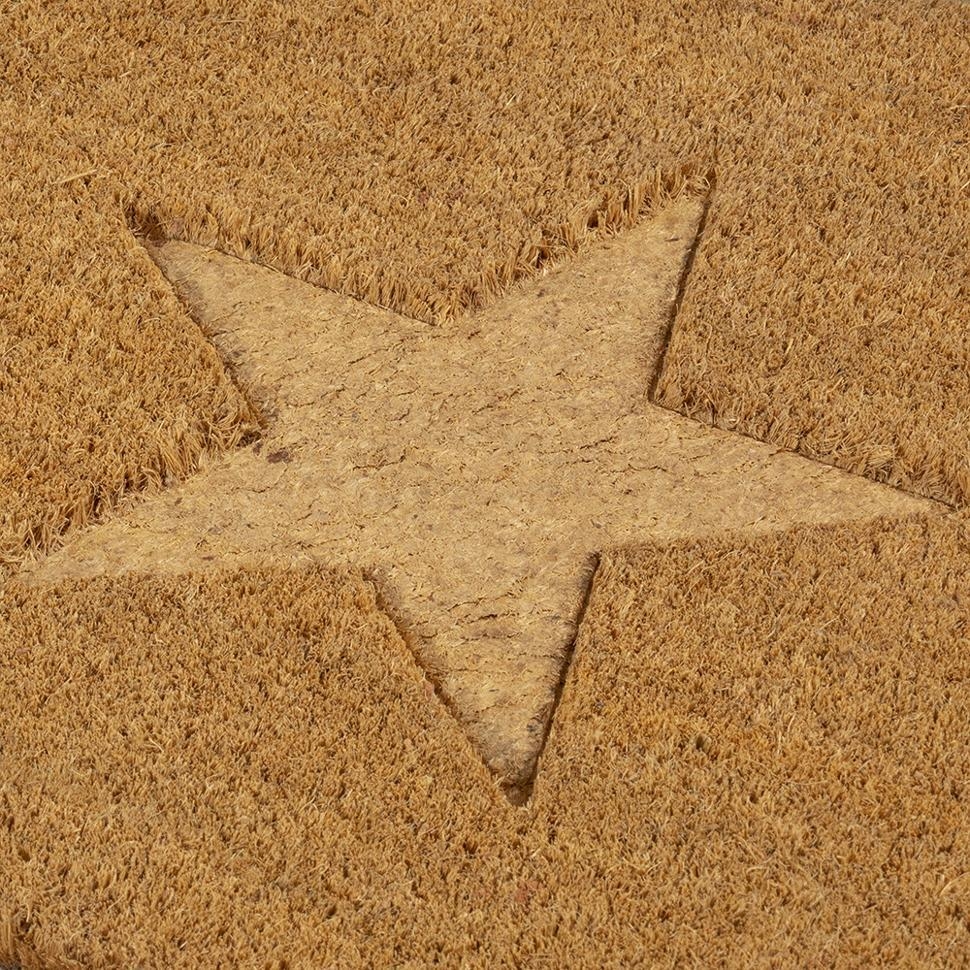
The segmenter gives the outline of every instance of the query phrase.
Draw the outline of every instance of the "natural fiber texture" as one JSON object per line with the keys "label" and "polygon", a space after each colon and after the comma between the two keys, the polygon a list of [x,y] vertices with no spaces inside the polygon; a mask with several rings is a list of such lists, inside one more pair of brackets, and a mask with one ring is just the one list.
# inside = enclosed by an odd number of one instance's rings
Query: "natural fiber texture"
{"label": "natural fiber texture", "polygon": [[0,683],[0,964],[16,959],[25,969],[84,968],[391,966],[397,953],[441,944],[443,956],[468,951],[491,931],[479,916],[462,925],[441,920],[467,892],[471,868],[490,885],[500,882],[491,850],[474,859],[479,839],[509,807],[420,673],[390,622],[376,611],[372,593],[351,575],[258,573],[210,578],[105,582],[38,593],[1,592],[0,641],[6,645]]}
{"label": "natural fiber texture", "polygon": [[936,519],[824,529],[803,529],[750,541],[738,536],[643,550],[608,558],[597,577],[576,661],[540,772],[536,810],[550,839],[551,879],[535,898],[528,938],[556,965],[571,965],[566,955],[593,923],[605,937],[603,955],[618,965],[645,963],[739,966],[965,966],[970,960],[970,810],[966,796],[970,767],[970,535],[965,525]]}
{"label": "natural fiber texture", "polygon": [[8,660],[0,670],[0,962],[17,959],[26,967],[123,967],[475,965],[722,965],[959,966],[970,960],[970,819],[965,790],[970,771],[970,672],[966,655],[970,535],[951,518],[687,543],[611,556],[601,568],[531,805],[516,811],[503,800],[363,584],[351,574],[268,571],[170,579],[130,579],[0,594],[0,631]]}
{"label": "natural fiber texture", "polygon": [[952,503],[970,503],[970,249],[970,115],[966,79],[970,74],[970,4],[791,4],[753,20],[758,77],[739,67],[742,91],[731,133],[721,139],[716,188],[656,395],[658,403],[861,474]]}
{"label": "natural fiber texture", "polygon": [[48,550],[69,528],[86,522],[128,490],[187,474],[206,451],[231,446],[256,427],[253,412],[228,378],[215,351],[182,308],[171,289],[104,194],[73,183],[38,193],[37,186],[55,180],[72,154],[70,148],[22,138],[12,127],[41,128],[35,115],[13,117],[23,106],[0,103],[0,164],[15,162],[17,172],[1,172],[0,235],[0,571],[32,549]]}
{"label": "natural fiber texture", "polygon": [[0,552],[8,558],[51,539],[126,488],[190,468],[202,448],[234,442],[246,420],[243,404],[128,235],[128,222],[260,260],[302,278],[427,319],[450,316],[486,302],[510,281],[580,247],[591,232],[628,225],[655,201],[718,183],[659,392],[664,403],[864,473],[956,502],[970,496],[966,306],[968,6],[964,3],[640,2],[455,5],[191,0],[152,3],[24,0],[5,5],[0,54],[0,207],[4,245],[0,246]]}

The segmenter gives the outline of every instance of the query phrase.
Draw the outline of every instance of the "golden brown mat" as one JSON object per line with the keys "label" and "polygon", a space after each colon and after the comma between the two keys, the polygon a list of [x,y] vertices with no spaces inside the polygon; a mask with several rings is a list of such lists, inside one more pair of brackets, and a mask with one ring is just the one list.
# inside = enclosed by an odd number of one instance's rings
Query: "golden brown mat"
{"label": "golden brown mat", "polygon": [[458,5],[443,2],[347,3],[192,0],[159,3],[22,0],[4,6],[0,74],[0,555],[13,560],[113,501],[121,490],[191,469],[202,450],[235,442],[252,418],[199,335],[130,238],[130,224],[211,245],[276,266],[296,276],[431,320],[486,303],[514,279],[578,249],[594,233],[628,225],[655,202],[684,191],[710,193],[710,208],[658,394],[662,403],[954,503],[970,496],[970,360],[966,320],[967,151],[970,8],[960,2],[621,2]]}
{"label": "golden brown mat", "polygon": [[952,518],[793,531],[748,541],[732,536],[613,555],[602,565],[532,800],[523,810],[507,804],[361,581],[350,573],[261,571],[163,579],[138,578],[0,593],[0,638],[7,648],[0,686],[0,959],[32,967],[425,966],[783,965],[956,966],[970,961],[970,809],[970,673],[966,656],[970,547],[966,525]]}

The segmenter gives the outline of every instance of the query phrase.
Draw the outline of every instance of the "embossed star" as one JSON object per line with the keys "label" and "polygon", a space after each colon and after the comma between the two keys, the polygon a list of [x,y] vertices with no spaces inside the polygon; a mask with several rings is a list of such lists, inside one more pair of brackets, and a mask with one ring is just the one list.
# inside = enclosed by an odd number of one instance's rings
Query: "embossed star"
{"label": "embossed star", "polygon": [[85,532],[32,570],[36,581],[103,572],[185,570],[230,562],[323,560],[360,565],[376,579],[387,607],[490,766],[510,789],[522,790],[533,775],[598,551],[660,535],[682,535],[724,528],[776,528],[797,521],[824,521],[919,509],[920,500],[655,408],[648,401],[679,279],[700,218],[697,205],[685,202],[511,293],[482,313],[442,326],[426,325],[185,244],[168,243],[155,255],[266,417],[262,441],[213,461],[187,483],[129,502],[118,516]]}

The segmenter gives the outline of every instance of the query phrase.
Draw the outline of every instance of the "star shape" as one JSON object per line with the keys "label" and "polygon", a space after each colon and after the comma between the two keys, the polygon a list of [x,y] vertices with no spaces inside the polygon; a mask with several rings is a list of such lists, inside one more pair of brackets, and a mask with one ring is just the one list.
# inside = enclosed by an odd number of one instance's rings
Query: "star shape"
{"label": "star shape", "polygon": [[929,503],[753,441],[699,424],[650,404],[648,394],[660,360],[678,285],[700,218],[700,204],[685,201],[514,290],[481,313],[435,327],[195,247],[169,242],[154,252],[158,263],[185,299],[265,418],[264,435],[253,445],[211,460],[191,480],[130,501],[106,522],[78,534],[65,548],[28,569],[30,582],[119,571],[183,571],[228,563],[324,561],[355,564],[375,579],[386,607],[488,764],[511,793],[526,791],[535,770],[599,551],[659,536],[687,535],[727,528],[754,530],[920,510]]}

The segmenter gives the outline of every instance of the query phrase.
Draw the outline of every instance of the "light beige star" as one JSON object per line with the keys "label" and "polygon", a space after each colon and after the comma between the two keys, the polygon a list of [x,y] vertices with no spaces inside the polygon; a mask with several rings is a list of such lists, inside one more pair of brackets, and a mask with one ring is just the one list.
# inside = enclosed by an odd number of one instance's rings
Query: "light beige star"
{"label": "light beige star", "polygon": [[373,576],[388,608],[489,764],[512,790],[529,784],[598,551],[643,540],[724,529],[772,529],[803,521],[825,521],[920,510],[928,503],[752,441],[700,425],[650,405],[647,393],[660,359],[678,280],[698,222],[699,206],[684,201],[627,234],[601,243],[587,254],[519,287],[485,311],[445,326],[425,325],[184,243],[165,243],[155,258],[186,299],[266,418],[262,441],[211,462],[190,481],[130,502],[109,521],[77,535],[66,547],[31,570],[36,581],[106,572],[184,570],[230,563],[316,559],[360,565]]}

